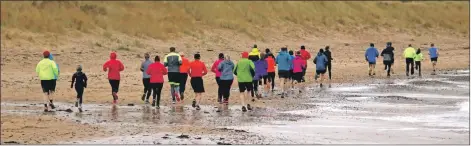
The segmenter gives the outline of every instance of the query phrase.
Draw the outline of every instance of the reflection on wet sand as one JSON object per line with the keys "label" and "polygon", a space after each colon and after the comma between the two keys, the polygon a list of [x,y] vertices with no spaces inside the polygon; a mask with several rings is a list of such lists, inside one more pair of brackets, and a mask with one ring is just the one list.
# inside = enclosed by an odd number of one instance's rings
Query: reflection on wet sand
{"label": "reflection on wet sand", "polygon": [[112,121],[116,121],[118,117],[118,109],[116,105],[112,105],[111,112],[111,119]]}

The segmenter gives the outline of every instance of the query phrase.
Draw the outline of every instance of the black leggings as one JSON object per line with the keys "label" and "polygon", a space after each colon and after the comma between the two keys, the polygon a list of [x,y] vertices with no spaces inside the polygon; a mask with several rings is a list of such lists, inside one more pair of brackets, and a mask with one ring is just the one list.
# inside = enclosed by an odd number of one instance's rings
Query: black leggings
{"label": "black leggings", "polygon": [[406,58],[406,74],[409,74],[409,68],[410,70],[411,75],[415,74],[414,73],[414,62],[413,58]]}
{"label": "black leggings", "polygon": [[143,78],[144,92],[144,94],[148,94],[146,95],[146,99],[150,99],[149,98],[152,92],[152,90],[150,86],[150,78]]}
{"label": "black leggings", "polygon": [[223,90],[221,87],[221,82],[220,77],[217,77],[215,78],[218,86],[218,102],[221,102],[223,98],[223,94],[222,90]]}
{"label": "black leggings", "polygon": [[331,71],[332,65],[330,61],[329,61],[326,66],[327,70],[328,70],[329,78],[330,80],[331,78]]}
{"label": "black leggings", "polygon": [[415,68],[419,71],[419,75],[421,75],[421,61],[415,61]]}
{"label": "black leggings", "polygon": [[188,74],[186,73],[180,73],[180,80],[181,78],[180,82],[180,86],[179,84],[180,89],[179,89],[181,94],[183,94],[185,91],[186,83],[188,78]]}
{"label": "black leggings", "polygon": [[385,65],[385,69],[387,69],[387,75],[390,75],[391,68],[392,62],[390,61],[383,61],[384,65]]}
{"label": "black leggings", "polygon": [[163,83],[150,83],[150,87],[152,88],[153,92],[153,102],[156,102],[157,105],[161,104],[160,103],[161,96],[161,92],[163,87]]}
{"label": "black leggings", "polygon": [[[119,89],[119,86],[120,80],[109,80],[109,82],[112,88],[112,93],[118,93]],[[116,100],[117,100],[117,98],[113,96],[113,99]]]}
{"label": "black leggings", "polygon": [[84,89],[84,87],[79,86],[75,86],[75,89],[77,93],[77,99],[79,99],[79,104],[82,104],[83,95]]}
{"label": "black leggings", "polygon": [[226,100],[228,100],[229,96],[230,96],[231,86],[233,82],[233,80],[220,80],[220,87],[222,90],[221,89],[223,96],[223,98]]}
{"label": "black leggings", "polygon": [[253,90],[251,90],[251,96],[254,97],[254,92],[258,92],[258,88],[259,80],[253,80],[252,85],[253,83]]}
{"label": "black leggings", "polygon": [[271,81],[272,86],[271,90],[272,88],[272,92],[274,90],[275,82],[275,72],[268,72],[268,81]]}

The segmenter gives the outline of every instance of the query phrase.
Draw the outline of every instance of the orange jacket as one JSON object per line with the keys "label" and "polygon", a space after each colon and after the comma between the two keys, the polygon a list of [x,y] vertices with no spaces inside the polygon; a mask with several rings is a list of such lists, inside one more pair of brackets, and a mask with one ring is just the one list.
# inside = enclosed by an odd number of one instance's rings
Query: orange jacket
{"label": "orange jacket", "polygon": [[190,69],[190,64],[189,60],[183,57],[183,56],[181,57],[182,59],[182,65],[180,67],[180,73],[188,73],[189,67]]}

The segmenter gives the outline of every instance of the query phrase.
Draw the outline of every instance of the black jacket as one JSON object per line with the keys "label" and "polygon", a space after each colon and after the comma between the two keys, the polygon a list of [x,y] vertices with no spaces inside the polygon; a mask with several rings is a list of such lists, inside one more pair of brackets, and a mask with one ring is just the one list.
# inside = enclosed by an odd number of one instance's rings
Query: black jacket
{"label": "black jacket", "polygon": [[384,54],[390,54],[392,56],[392,60],[394,60],[394,54],[393,50],[394,52],[394,47],[387,47],[381,52],[381,56],[384,56]]}
{"label": "black jacket", "polygon": [[324,50],[324,53],[328,60],[328,63],[332,62],[331,61],[332,59],[333,61],[330,50],[326,50],[325,52]]}

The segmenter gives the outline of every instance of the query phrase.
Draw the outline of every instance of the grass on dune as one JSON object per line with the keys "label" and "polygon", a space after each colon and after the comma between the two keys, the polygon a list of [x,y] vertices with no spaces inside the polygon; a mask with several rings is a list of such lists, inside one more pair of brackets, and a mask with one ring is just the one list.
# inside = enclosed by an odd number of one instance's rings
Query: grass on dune
{"label": "grass on dune", "polygon": [[424,30],[445,29],[467,34],[469,30],[469,2],[382,2],[352,1],[348,2],[334,1],[321,2],[311,1],[285,1],[247,2],[239,1],[225,2],[221,1],[209,2],[201,2],[177,1],[173,2],[159,1],[136,1],[132,2],[90,1],[23,1],[19,2],[9,1],[1,1],[1,29],[13,28],[33,32],[44,33],[48,32],[62,34],[72,30],[88,33],[96,33],[98,29],[103,29],[106,33],[100,34],[105,36],[111,32],[120,32],[128,35],[141,37],[145,36],[160,39],[167,39],[185,35],[194,35],[201,34],[202,30],[210,30],[211,28],[226,29],[246,34],[254,38],[264,38],[264,32],[281,28],[299,27],[304,31],[328,29],[345,30],[353,33],[360,28],[392,28],[408,30],[418,29]]}

